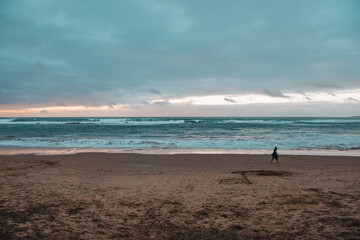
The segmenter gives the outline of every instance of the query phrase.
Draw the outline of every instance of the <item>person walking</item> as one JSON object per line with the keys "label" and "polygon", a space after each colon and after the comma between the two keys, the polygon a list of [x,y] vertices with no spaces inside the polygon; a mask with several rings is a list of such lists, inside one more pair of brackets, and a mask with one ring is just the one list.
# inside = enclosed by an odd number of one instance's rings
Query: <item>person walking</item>
{"label": "person walking", "polygon": [[275,158],[276,162],[277,164],[278,162],[279,154],[277,150],[277,147],[275,147],[272,154],[271,153],[272,158],[270,162],[271,164]]}

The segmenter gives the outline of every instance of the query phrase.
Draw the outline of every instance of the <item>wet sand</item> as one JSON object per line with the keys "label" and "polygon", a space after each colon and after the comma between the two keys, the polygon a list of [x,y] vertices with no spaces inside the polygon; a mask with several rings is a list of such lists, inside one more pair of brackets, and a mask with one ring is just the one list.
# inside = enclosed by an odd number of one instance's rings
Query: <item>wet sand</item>
{"label": "wet sand", "polygon": [[161,155],[83,153],[82,154],[41,156],[35,155],[16,155],[0,156],[0,239],[360,239],[360,157],[310,156],[281,156],[279,164],[269,164],[270,155],[193,154]]}

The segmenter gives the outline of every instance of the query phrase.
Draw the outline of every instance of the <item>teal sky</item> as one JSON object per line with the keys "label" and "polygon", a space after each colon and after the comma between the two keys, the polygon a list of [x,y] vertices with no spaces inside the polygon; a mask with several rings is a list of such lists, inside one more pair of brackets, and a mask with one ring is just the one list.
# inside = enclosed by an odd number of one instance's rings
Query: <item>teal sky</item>
{"label": "teal sky", "polygon": [[87,115],[108,116],[333,116],[347,116],[360,115],[360,1],[341,0],[297,1],[287,0],[265,1],[190,1],[152,0],[106,1],[0,0],[0,116],[83,116]]}

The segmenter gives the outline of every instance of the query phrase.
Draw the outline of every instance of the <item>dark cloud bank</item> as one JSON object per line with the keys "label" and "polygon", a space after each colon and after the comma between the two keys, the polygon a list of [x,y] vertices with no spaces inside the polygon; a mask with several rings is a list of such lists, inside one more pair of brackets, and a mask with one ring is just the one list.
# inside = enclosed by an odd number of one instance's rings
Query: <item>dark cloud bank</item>
{"label": "dark cloud bank", "polygon": [[[360,88],[360,62],[360,1],[241,1],[108,1],[104,2],[92,1],[15,1],[4,0],[0,2],[0,104],[23,103],[75,104],[94,105],[124,103],[140,103],[155,95],[167,98],[190,95],[219,94],[254,92],[276,97],[286,97],[282,91],[298,91]],[[232,103],[233,99],[224,99]]]}

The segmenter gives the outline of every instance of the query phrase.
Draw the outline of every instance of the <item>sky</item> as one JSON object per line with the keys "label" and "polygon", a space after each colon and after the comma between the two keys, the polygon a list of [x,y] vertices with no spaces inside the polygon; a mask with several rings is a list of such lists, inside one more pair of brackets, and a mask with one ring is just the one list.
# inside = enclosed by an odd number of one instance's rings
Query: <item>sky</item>
{"label": "sky", "polygon": [[354,0],[273,0],[224,1],[206,0],[193,1],[151,0],[111,0],[105,1],[85,0],[81,1],[63,0],[0,0],[0,117],[36,116],[40,117],[63,116],[271,116],[360,116],[360,1]]}

